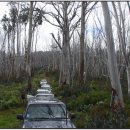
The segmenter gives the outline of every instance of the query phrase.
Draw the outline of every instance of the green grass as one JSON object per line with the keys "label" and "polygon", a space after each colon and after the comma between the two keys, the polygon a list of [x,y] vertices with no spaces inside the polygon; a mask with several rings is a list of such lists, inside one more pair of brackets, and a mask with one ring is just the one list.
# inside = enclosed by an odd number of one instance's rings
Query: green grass
{"label": "green grass", "polygon": [[[20,94],[21,90],[22,90],[27,86],[26,81],[24,81],[19,83],[15,82],[5,83],[0,83],[0,91],[1,89],[0,94],[0,128],[20,128],[20,121],[16,119],[16,115],[20,113],[23,113],[24,109],[21,99]],[[39,84],[40,80],[44,78],[44,73],[39,71],[40,72],[35,73],[33,77],[32,78],[32,85],[34,90],[36,90],[39,86]]]}
{"label": "green grass", "polygon": [[[74,83],[75,83],[73,87],[74,88],[72,88],[68,86],[62,87],[58,87],[58,73],[54,72],[46,72],[45,75],[52,87],[55,95],[57,97],[64,102],[67,106],[68,111],[76,114],[76,117],[73,122],[74,122],[77,128],[85,128],[88,123],[91,122],[92,118],[94,118],[98,113],[98,116],[101,116],[110,115],[111,112],[110,107],[111,92],[110,89],[110,82],[105,80],[106,79],[98,79],[88,80],[84,86],[84,88],[83,89],[79,88],[75,81]],[[129,118],[130,116],[130,103],[128,100],[128,95],[125,100],[126,108]],[[115,128],[118,127],[117,125]],[[125,93],[124,95],[126,95]],[[91,128],[93,128],[92,126]]]}
{"label": "green grass", "polygon": [[[65,86],[64,88],[58,86],[58,81],[59,75],[58,77],[58,72],[54,71],[55,72],[46,72],[42,70],[41,70],[34,73],[33,72],[32,83],[33,90],[37,90],[38,86],[39,88],[39,83],[41,79],[46,78],[50,85],[51,85],[54,95],[66,104],[68,111],[76,114],[76,118],[73,121],[77,128],[85,128],[85,127],[89,121],[90,122],[92,118],[93,117],[98,114],[100,116],[110,113],[110,99],[111,97],[110,84],[108,81],[101,79],[88,80],[85,85],[83,89],[82,89],[74,82],[75,83],[73,87]],[[16,115],[22,113],[23,113],[24,109],[20,99],[20,91],[26,87],[26,81],[24,81],[19,83],[15,82],[6,83],[2,84],[1,82],[0,87],[1,90],[0,95],[0,128],[20,128],[20,121],[16,119]],[[129,99],[127,95],[125,95],[125,108],[130,118],[130,104]],[[102,102],[101,105],[97,103]]]}
{"label": "green grass", "polygon": [[19,107],[15,108],[12,108],[4,110],[1,110],[0,113],[0,129],[3,128],[11,128],[9,129],[14,128],[20,128],[20,121],[16,119],[16,115],[19,114],[23,113],[24,109],[23,107]]}

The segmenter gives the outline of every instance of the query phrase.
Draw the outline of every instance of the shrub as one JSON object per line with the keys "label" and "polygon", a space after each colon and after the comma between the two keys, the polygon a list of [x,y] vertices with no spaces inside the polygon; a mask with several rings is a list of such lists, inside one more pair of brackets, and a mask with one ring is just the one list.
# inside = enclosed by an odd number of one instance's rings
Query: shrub
{"label": "shrub", "polygon": [[[92,91],[88,94],[89,100],[89,104],[95,104],[100,101],[104,101],[106,99],[110,97],[107,92],[101,91]],[[86,103],[87,103],[87,102],[86,101]]]}
{"label": "shrub", "polygon": [[92,115],[92,118],[87,124],[85,128],[94,128],[92,129],[97,128],[106,128],[104,129],[109,128],[117,128],[115,129],[122,128],[128,128],[128,117],[126,113],[122,112],[117,113],[115,116],[112,116],[110,113],[100,112],[104,109],[101,109],[99,113],[99,110],[97,115],[96,113],[93,117]]}
{"label": "shrub", "polygon": [[97,83],[93,80],[92,80],[89,86],[90,89],[94,90],[98,90],[98,88]]}
{"label": "shrub", "polygon": [[77,106],[84,105],[87,98],[87,97],[85,93],[81,93],[77,98],[76,100],[76,104]]}
{"label": "shrub", "polygon": [[76,100],[72,100],[66,104],[69,111],[70,110],[77,110]]}
{"label": "shrub", "polygon": [[9,107],[18,106],[16,105],[20,104],[20,102],[18,98],[13,96],[13,97],[8,100],[7,103]]}
{"label": "shrub", "polygon": [[86,119],[86,113],[78,112],[76,112],[76,117],[74,121],[73,121],[75,125],[76,123],[76,127],[79,128],[84,128],[86,124],[85,125]]}

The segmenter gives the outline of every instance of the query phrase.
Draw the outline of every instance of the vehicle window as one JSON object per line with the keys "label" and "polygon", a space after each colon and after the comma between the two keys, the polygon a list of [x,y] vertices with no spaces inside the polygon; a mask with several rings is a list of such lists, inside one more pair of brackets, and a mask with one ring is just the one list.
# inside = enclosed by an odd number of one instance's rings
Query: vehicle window
{"label": "vehicle window", "polygon": [[64,105],[60,104],[31,104],[31,106],[30,104],[26,113],[26,117],[24,118],[29,119],[43,119],[50,118],[48,119],[53,118],[66,118],[65,109]]}
{"label": "vehicle window", "polygon": [[55,117],[56,118],[60,118],[65,117],[65,113],[63,107],[59,105],[55,106],[56,105],[52,105],[50,108]]}

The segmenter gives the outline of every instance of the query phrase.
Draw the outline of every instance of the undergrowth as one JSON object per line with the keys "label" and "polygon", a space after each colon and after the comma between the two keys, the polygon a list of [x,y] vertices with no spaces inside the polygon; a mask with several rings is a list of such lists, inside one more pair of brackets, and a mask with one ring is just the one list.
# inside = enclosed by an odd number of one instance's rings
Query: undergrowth
{"label": "undergrowth", "polygon": [[[78,85],[74,80],[74,84],[73,87],[68,86],[60,87],[59,88],[58,82],[59,74],[57,71],[49,72],[41,70],[34,73],[32,78],[32,82],[33,90],[35,91],[38,89],[40,80],[44,78],[46,78],[52,88],[52,91],[56,97],[65,103],[69,112],[71,112],[75,113],[76,117],[73,121],[77,128],[130,128],[130,104],[128,96],[125,94],[124,98],[125,104],[125,114],[120,113],[118,118],[113,119],[111,112],[110,105],[110,100],[111,96],[110,85],[109,81],[108,81],[101,79],[88,80],[82,88],[78,86]],[[24,89],[26,88],[26,81],[22,81],[24,82],[12,82],[3,84],[0,84],[0,90],[1,88],[0,97],[0,128],[19,128],[19,122],[14,119],[15,118],[19,111],[23,111],[23,109],[17,110],[17,108],[21,108],[21,106],[23,106],[20,96],[20,92]],[[6,119],[6,113],[4,118],[4,115],[5,111],[6,112],[7,109],[7,113],[12,114]],[[16,111],[12,113],[13,106],[14,107],[16,107]],[[9,121],[14,120],[14,122]]]}
{"label": "undergrowth", "polygon": [[48,78],[51,85],[54,91],[55,96],[57,97],[64,102],[67,106],[68,111],[76,114],[76,118],[73,121],[77,128],[130,128],[130,103],[128,97],[129,96],[125,96],[125,100],[124,98],[125,104],[125,113],[119,113],[117,117],[115,118],[113,118],[111,111],[110,105],[111,95],[110,86],[110,82],[102,79],[97,79],[91,80],[89,79],[82,88],[77,85],[75,81],[75,83],[72,88],[71,86],[59,87],[58,84],[58,74],[55,70],[55,72],[46,72],[45,74]]}

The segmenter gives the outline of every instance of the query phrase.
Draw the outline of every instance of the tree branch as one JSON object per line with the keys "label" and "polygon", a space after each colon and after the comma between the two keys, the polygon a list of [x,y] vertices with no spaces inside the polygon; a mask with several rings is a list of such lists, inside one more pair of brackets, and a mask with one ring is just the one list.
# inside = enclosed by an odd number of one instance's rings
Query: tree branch
{"label": "tree branch", "polygon": [[81,17],[80,17],[75,24],[71,26],[70,31],[74,28],[77,27],[81,19]]}
{"label": "tree branch", "polygon": [[72,36],[74,31],[79,24],[79,22],[81,18],[79,18],[79,19],[75,24],[72,29],[72,27],[71,26],[72,31],[70,35],[69,40],[70,40]]}
{"label": "tree branch", "polygon": [[50,33],[54,39],[60,49],[62,50],[62,48],[58,41],[56,39],[53,33]]}
{"label": "tree branch", "polygon": [[52,25],[56,26],[57,27],[62,28],[60,26],[55,24],[51,22],[44,16],[43,17],[46,21]]}
{"label": "tree branch", "polygon": [[129,9],[129,13],[130,11],[130,5],[128,1],[127,2],[128,7]]}
{"label": "tree branch", "polygon": [[71,7],[68,13],[66,14],[69,15],[75,3],[76,2],[73,2]]}
{"label": "tree branch", "polygon": [[56,7],[52,1],[53,8],[54,7],[58,14],[58,16],[59,14],[62,19],[63,19],[63,18],[60,12]]}
{"label": "tree branch", "polygon": [[94,6],[99,2],[95,2],[93,6],[88,10],[86,10],[86,13],[84,14],[86,14],[93,9],[94,9]]}
{"label": "tree branch", "polygon": [[74,11],[71,18],[69,19],[70,23],[74,18],[76,15],[76,11],[77,13],[78,8],[82,7],[78,4],[76,8],[74,8]]}
{"label": "tree branch", "polygon": [[[47,14],[56,19],[56,20],[59,25],[56,26],[59,26],[61,29],[62,27],[62,23],[59,19],[57,15],[51,12],[47,12],[46,14]],[[48,21],[49,21],[49,20],[48,19]],[[56,25],[56,24],[55,23],[55,25]]]}

